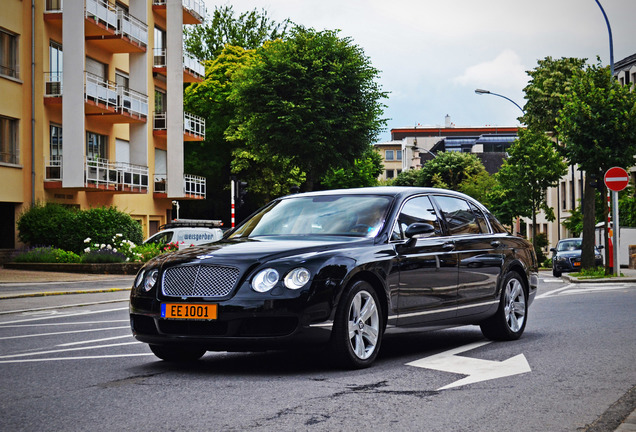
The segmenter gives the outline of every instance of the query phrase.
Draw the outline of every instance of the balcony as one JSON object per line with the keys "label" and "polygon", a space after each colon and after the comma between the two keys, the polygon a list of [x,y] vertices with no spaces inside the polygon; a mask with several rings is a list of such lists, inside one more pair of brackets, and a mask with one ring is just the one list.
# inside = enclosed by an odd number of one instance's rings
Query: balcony
{"label": "balcony", "polygon": [[115,84],[91,73],[85,71],[85,112],[87,116],[110,116],[106,119],[114,123],[136,123],[145,122],[148,114],[148,96],[143,94]]}
{"label": "balcony", "polygon": [[[183,57],[183,81],[191,83],[194,82],[202,82],[205,75],[205,67],[195,58],[184,52]],[[153,65],[153,72],[166,76],[167,76],[166,61],[166,49],[154,48]]]}
{"label": "balcony", "polygon": [[[203,141],[205,138],[205,119],[195,115],[185,112],[184,111],[183,134],[183,141]],[[167,134],[167,121],[165,112],[155,112],[153,116],[153,135],[166,138]]]}
{"label": "balcony", "polygon": [[[148,29],[145,23],[132,16],[125,10],[114,6],[105,0],[85,0],[85,37],[87,41],[106,51],[113,53],[123,53],[146,52],[148,40]],[[44,20],[61,28],[63,16],[63,5],[62,0],[47,0],[45,5]]]}
{"label": "balcony", "polygon": [[44,105],[57,105],[61,106],[62,98],[62,72],[44,72],[45,78]]}
{"label": "balcony", "polygon": [[[84,187],[78,189],[88,191],[94,191],[111,192],[120,194],[125,193],[147,193],[149,172],[147,166],[138,165],[122,162],[112,162],[106,159],[98,158],[94,159],[86,158],[84,166]],[[45,189],[61,189],[63,174],[62,157],[52,158],[52,159],[46,163],[45,170]]]}
{"label": "balcony", "polygon": [[[204,177],[187,174],[184,174],[183,193],[184,195],[177,198],[186,199],[198,200],[206,198],[206,178]],[[168,198],[166,185],[167,183],[167,175],[164,173],[155,173],[154,178],[154,198]]]}
{"label": "balcony", "polygon": [[[183,24],[202,24],[206,15],[206,8],[203,0],[182,0],[183,12]],[[153,0],[153,11],[166,20],[166,0]]]}

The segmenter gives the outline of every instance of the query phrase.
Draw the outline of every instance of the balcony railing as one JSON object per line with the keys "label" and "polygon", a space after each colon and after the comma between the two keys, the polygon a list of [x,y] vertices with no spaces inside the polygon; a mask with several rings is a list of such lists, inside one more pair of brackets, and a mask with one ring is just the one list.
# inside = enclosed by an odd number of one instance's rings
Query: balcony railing
{"label": "balcony railing", "polygon": [[142,192],[147,190],[148,186],[148,167],[144,166],[121,162],[110,162],[108,159],[98,158],[93,159],[87,158],[85,162],[85,182],[87,187],[95,187],[108,190],[129,191],[135,191]]}
{"label": "balcony railing", "polygon": [[46,0],[45,7],[45,11],[48,12],[61,12],[63,9],[63,0]]}
{"label": "balcony railing", "polygon": [[119,109],[134,115],[138,115],[146,117],[148,116],[148,96],[130,89],[121,86],[117,86],[118,104]]}
{"label": "balcony railing", "polygon": [[125,35],[137,44],[146,46],[148,42],[148,32],[147,25],[138,19],[130,15],[125,10],[117,8],[117,14],[118,24],[116,33]]}
{"label": "balcony railing", "polygon": [[[200,21],[203,21],[206,14],[205,4],[203,0],[182,0],[182,4],[184,8],[188,10],[191,14],[195,15]],[[166,0],[153,0],[153,5],[166,5]]]}
{"label": "balcony railing", "polygon": [[[207,178],[188,174],[184,174],[184,194],[191,197],[204,199],[206,196],[206,179]],[[154,193],[167,193],[166,182],[167,184],[167,175],[164,173],[154,173]]]}
{"label": "balcony railing", "polygon": [[102,23],[108,27],[117,28],[117,9],[106,0],[85,0],[85,14],[86,18],[91,18]]}
{"label": "balcony railing", "polygon": [[[184,111],[184,124],[183,122],[184,133],[200,137],[205,138],[205,119],[190,113]],[[153,125],[154,130],[167,130],[167,120],[165,112],[154,112]]]}
{"label": "balcony railing", "polygon": [[45,72],[45,96],[53,97],[62,96],[62,72]]}
{"label": "balcony railing", "polygon": [[62,181],[62,156],[58,156],[56,157],[51,157],[49,161],[45,165],[45,181]]}
{"label": "balcony railing", "polygon": [[197,59],[184,52],[183,59],[184,68],[201,77],[205,76],[205,68]]}
{"label": "balcony railing", "polygon": [[205,198],[206,194],[206,178],[204,177],[191,175],[189,174],[184,174],[184,191],[187,197],[188,195],[196,197]]}
{"label": "balcony railing", "polygon": [[105,80],[98,76],[88,72],[85,72],[85,100],[91,99],[104,105],[108,108],[116,109],[118,105],[117,91],[117,87],[115,83],[110,81]]}
{"label": "balcony railing", "polygon": [[[205,67],[195,58],[184,52],[183,59],[183,65],[184,69],[189,71],[194,74],[203,77],[205,74]],[[154,50],[153,62],[153,66],[159,68],[166,68],[166,49],[156,48]]]}

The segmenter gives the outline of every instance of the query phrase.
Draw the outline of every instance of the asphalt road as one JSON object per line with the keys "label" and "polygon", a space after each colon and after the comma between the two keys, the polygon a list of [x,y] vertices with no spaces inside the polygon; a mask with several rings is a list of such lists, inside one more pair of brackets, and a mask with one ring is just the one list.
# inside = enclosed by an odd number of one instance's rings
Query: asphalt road
{"label": "asphalt road", "polygon": [[[208,353],[197,363],[174,365],[156,360],[145,345],[137,342],[130,336],[126,291],[6,299],[0,301],[0,430],[46,431],[51,430],[228,431],[301,431],[369,430],[474,431],[510,430],[531,431],[613,430],[636,405],[633,389],[636,385],[634,315],[636,308],[636,283],[590,284],[567,284],[545,272],[541,280],[539,296],[532,305],[525,335],[517,342],[487,343],[476,326],[429,332],[398,332],[387,336],[375,366],[361,371],[332,370],[320,350],[306,352]],[[478,369],[488,370],[524,358],[530,371],[463,384],[457,382],[478,374]],[[456,360],[463,373],[438,370],[429,365],[436,356],[443,356],[443,365]],[[129,280],[111,281],[106,288],[125,288]],[[410,365],[420,360],[429,367]]]}

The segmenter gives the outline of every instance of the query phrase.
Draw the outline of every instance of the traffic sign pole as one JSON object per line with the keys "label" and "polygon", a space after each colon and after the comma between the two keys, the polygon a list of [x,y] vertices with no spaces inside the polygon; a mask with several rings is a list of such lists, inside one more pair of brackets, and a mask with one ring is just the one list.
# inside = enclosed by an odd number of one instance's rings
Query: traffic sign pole
{"label": "traffic sign pole", "polygon": [[612,167],[605,173],[604,180],[606,185],[612,192],[612,205],[613,235],[613,272],[615,276],[620,276],[619,237],[620,228],[619,221],[618,198],[618,192],[624,189],[629,182],[629,176],[626,170],[620,167]]}

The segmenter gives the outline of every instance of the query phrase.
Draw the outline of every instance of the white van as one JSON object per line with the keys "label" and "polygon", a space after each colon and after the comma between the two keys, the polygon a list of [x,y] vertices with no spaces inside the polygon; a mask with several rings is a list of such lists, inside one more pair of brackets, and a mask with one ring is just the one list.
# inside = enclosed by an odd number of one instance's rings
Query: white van
{"label": "white van", "polygon": [[220,221],[189,220],[180,219],[182,220],[175,220],[165,225],[162,230],[145,240],[144,243],[160,243],[164,244],[173,243],[177,243],[180,249],[186,248],[191,246],[218,241],[223,237],[223,232],[220,228],[212,226],[221,226]]}

